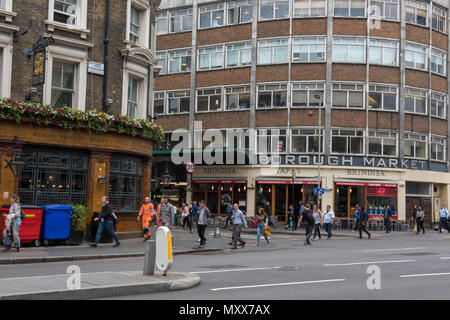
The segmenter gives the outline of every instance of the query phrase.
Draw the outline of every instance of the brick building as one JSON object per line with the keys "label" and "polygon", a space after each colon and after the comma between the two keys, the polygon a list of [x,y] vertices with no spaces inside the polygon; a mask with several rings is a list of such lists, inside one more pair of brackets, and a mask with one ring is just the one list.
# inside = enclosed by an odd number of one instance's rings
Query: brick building
{"label": "brick building", "polygon": [[[68,107],[82,112],[92,108],[112,114],[128,116],[134,119],[149,119],[153,91],[155,66],[155,16],[160,0],[0,0],[0,97],[12,99],[20,102],[30,101],[54,107]],[[21,175],[14,177],[8,168],[1,169],[1,191],[8,193],[19,193],[23,204],[78,203],[86,205],[89,213],[101,210],[101,194],[109,194],[115,211],[121,216],[120,231],[140,228],[135,224],[135,216],[145,195],[149,195],[151,164],[153,143],[146,139],[114,133],[89,133],[85,130],[62,130],[56,126],[40,127],[32,123],[14,125],[2,119],[0,138],[1,161],[11,159],[18,153],[27,163]]]}
{"label": "brick building", "polygon": [[[195,121],[202,121],[202,130],[233,128],[255,131],[255,135],[241,147],[256,153],[253,164],[204,166],[200,163],[192,178],[192,191],[187,193],[187,199],[205,199],[214,213],[223,214],[223,199],[227,197],[239,202],[252,216],[257,206],[268,200],[273,203],[274,213],[282,220],[286,219],[288,204],[301,201],[318,202],[313,190],[318,185],[317,154],[319,148],[318,111],[322,109],[322,160],[320,185],[326,190],[320,200],[323,205],[330,204],[342,221],[352,218],[355,204],[359,202],[377,219],[384,203],[394,205],[398,220],[410,219],[412,203],[422,205],[427,213],[427,222],[437,221],[436,214],[440,203],[450,202],[448,95],[448,2],[419,0],[252,0],[233,1],[175,0],[163,3],[157,18],[157,58],[162,70],[155,83],[154,113],[167,132],[186,127],[193,134]],[[260,141],[275,141],[275,148],[261,156]],[[189,190],[191,179],[189,175],[186,179]],[[278,156],[277,162],[270,152]],[[293,169],[297,176],[292,179]]]}

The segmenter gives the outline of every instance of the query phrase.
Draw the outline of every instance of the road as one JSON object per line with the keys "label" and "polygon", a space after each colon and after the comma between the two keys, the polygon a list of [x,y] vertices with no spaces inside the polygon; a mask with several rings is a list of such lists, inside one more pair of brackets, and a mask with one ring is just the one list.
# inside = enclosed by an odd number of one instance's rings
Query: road
{"label": "road", "polygon": [[[410,233],[392,233],[388,235],[380,235],[372,240],[352,238],[334,238],[330,240],[314,241],[312,246],[304,247],[303,242],[304,236],[274,235],[270,247],[263,243],[260,248],[253,247],[255,235],[247,235],[247,247],[236,251],[227,250],[222,252],[182,255],[174,257],[174,265],[171,271],[192,272],[199,274],[202,280],[201,285],[192,289],[174,292],[121,297],[120,299],[168,299],[182,300],[191,299],[200,300],[221,299],[226,300],[257,299],[321,299],[441,299],[448,298],[448,287],[450,283],[450,234],[417,235]],[[80,266],[82,273],[109,271],[132,271],[141,270],[143,266],[142,258],[119,259],[1,266],[0,278],[53,275],[65,273],[67,266],[74,264]],[[375,287],[377,283],[367,269],[372,266],[380,267],[380,289],[369,289],[367,285],[369,276],[373,281],[368,282]]]}

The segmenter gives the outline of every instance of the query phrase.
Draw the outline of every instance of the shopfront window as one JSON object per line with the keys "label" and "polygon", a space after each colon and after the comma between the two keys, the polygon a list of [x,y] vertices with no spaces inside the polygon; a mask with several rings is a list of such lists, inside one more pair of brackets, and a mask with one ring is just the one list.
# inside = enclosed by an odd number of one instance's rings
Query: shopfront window
{"label": "shopfront window", "polygon": [[208,181],[204,182],[200,181],[194,181],[193,188],[193,196],[192,200],[198,202],[202,200],[206,200],[206,204],[212,215],[226,215],[227,202],[231,202],[231,204],[238,203],[240,209],[246,212],[247,208],[247,183],[243,180],[238,180],[222,181],[218,180],[211,183]]}
{"label": "shopfront window", "polygon": [[72,154],[69,152],[54,152],[32,151],[25,150],[22,156],[26,164],[20,177],[19,191],[19,195],[23,204],[31,205],[64,204],[86,204],[87,196],[88,168],[88,156],[83,154]]}

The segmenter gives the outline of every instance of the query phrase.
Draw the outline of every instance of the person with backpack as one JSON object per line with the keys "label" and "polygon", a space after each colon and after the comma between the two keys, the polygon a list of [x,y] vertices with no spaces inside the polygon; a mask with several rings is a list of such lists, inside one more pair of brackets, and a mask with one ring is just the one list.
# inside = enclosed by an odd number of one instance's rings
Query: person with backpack
{"label": "person with backpack", "polygon": [[392,215],[392,211],[391,208],[389,204],[385,204],[383,212],[384,217],[385,233],[389,233],[391,230],[391,228],[390,219]]}
{"label": "person with backpack", "polygon": [[11,205],[9,209],[9,212],[5,220],[5,229],[3,235],[4,240],[3,242],[5,247],[4,251],[8,251],[14,248],[15,252],[19,252],[21,247],[20,242],[19,232],[22,218],[24,218],[20,204],[20,199],[16,194],[12,194],[10,198]]}
{"label": "person with backpack", "polygon": [[98,229],[96,237],[94,242],[88,245],[92,247],[97,247],[98,242],[99,242],[102,235],[104,228],[112,235],[116,242],[113,247],[117,247],[120,246],[120,242],[116,233],[114,230],[114,225],[113,221],[116,220],[111,206],[109,202],[109,198],[106,194],[102,198],[102,210],[98,218],[94,218],[94,221],[99,221]]}
{"label": "person with backpack", "polygon": [[442,233],[442,229],[443,227],[449,231],[450,232],[449,226],[448,225],[448,221],[449,213],[447,209],[443,203],[442,205],[441,203],[439,212],[440,222],[439,229],[439,233]]}
{"label": "person with backpack", "polygon": [[371,237],[371,234],[367,231],[366,226],[367,228],[367,223],[369,219],[367,211],[362,208],[360,208],[361,214],[360,213],[359,231],[359,239],[362,239],[362,231],[363,231],[368,235],[368,239],[372,238]]}
{"label": "person with backpack", "polygon": [[416,213],[416,217],[417,229],[416,234],[419,234],[421,228],[423,232],[423,234],[425,234],[425,230],[423,226],[424,215],[425,215],[424,211],[423,211],[421,206],[419,206],[417,211]]}
{"label": "person with backpack", "polygon": [[300,217],[298,224],[298,228],[302,222],[303,220],[303,224],[305,227],[306,238],[305,239],[305,246],[307,245],[311,245],[311,243],[310,239],[312,235],[312,231],[314,223],[314,220],[312,212],[310,209],[310,205],[308,204],[307,204],[303,213]]}

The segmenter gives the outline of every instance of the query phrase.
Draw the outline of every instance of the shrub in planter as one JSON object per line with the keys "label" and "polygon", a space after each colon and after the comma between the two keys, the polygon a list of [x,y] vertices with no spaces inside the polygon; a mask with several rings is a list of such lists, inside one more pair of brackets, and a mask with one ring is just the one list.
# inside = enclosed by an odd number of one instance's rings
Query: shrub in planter
{"label": "shrub in planter", "polygon": [[86,228],[86,224],[87,210],[85,206],[81,205],[72,205],[73,209],[74,207],[74,212],[72,212],[71,221],[71,231],[70,235],[69,244],[74,244],[79,245],[82,241],[83,237],[83,233]]}

